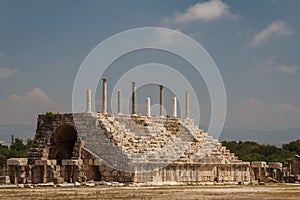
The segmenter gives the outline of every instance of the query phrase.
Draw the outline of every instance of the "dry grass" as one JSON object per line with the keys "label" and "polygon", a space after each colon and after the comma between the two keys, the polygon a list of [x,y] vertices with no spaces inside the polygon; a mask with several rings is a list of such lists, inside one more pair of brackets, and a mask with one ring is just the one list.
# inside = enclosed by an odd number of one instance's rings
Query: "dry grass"
{"label": "dry grass", "polygon": [[124,200],[129,199],[155,200],[176,199],[187,199],[191,200],[202,199],[218,199],[222,200],[229,199],[245,199],[249,200],[254,199],[300,199],[300,185],[273,185],[271,186],[212,186],[208,187],[200,186],[177,186],[143,187],[87,187],[65,188],[39,188],[29,189],[25,188],[13,189],[0,189],[0,199],[106,199],[110,200],[115,199],[120,199]]}

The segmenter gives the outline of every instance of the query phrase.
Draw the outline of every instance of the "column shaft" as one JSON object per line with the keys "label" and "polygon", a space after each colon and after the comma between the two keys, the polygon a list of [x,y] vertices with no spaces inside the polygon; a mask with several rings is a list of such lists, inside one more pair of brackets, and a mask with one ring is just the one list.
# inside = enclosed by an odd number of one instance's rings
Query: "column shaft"
{"label": "column shaft", "polygon": [[121,92],[122,91],[118,90],[118,114],[121,114],[122,112],[122,105],[121,96]]}
{"label": "column shaft", "polygon": [[132,114],[135,115],[136,113],[136,83],[134,82],[132,82]]}
{"label": "column shaft", "polygon": [[163,104],[164,100],[163,93],[163,86],[162,85],[158,86],[160,87],[160,116],[163,116],[163,111],[164,107]]}
{"label": "column shaft", "polygon": [[177,100],[175,96],[172,100],[173,110],[173,117],[177,117]]}
{"label": "column shaft", "polygon": [[102,99],[102,113],[105,113],[103,114],[107,113],[107,79],[105,78],[101,79],[103,80],[103,84]]}
{"label": "column shaft", "polygon": [[150,98],[148,97],[146,97],[146,116],[149,117],[151,116],[151,109],[150,111],[151,107]]}
{"label": "column shaft", "polygon": [[87,107],[86,112],[89,113],[91,112],[91,89],[88,89],[87,92]]}
{"label": "column shaft", "polygon": [[189,93],[190,92],[186,91],[186,95],[184,96],[186,96],[185,109],[185,118],[189,118]]}

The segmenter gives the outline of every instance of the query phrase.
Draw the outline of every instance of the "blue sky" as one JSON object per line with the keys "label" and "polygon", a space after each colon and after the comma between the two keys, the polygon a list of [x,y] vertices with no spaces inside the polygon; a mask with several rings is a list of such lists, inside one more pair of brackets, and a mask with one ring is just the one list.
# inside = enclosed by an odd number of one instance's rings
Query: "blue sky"
{"label": "blue sky", "polygon": [[[42,113],[48,110],[71,112],[72,92],[73,82],[80,65],[89,52],[100,42],[113,35],[129,29],[150,26],[172,28],[188,35],[203,45],[218,66],[223,78],[228,98],[228,108],[225,126],[230,128],[276,130],[291,128],[299,128],[300,116],[300,58],[299,53],[300,39],[299,35],[300,27],[299,18],[300,1],[267,0],[251,1],[222,1],[218,0],[206,1],[133,1],[73,1],[69,0],[55,1],[27,1],[0,0],[0,124],[6,124],[17,123],[34,125],[37,113]],[[204,106],[209,104],[209,98],[203,97]]]}

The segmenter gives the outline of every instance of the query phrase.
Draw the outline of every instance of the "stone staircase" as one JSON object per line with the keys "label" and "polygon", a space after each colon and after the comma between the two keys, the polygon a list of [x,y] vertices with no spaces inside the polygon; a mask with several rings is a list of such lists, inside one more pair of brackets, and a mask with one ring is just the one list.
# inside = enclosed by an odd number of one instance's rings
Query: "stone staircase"
{"label": "stone staircase", "polygon": [[180,158],[177,162],[186,163],[223,163],[221,164],[228,163],[242,163],[242,161],[240,160],[232,153],[224,147],[223,147],[221,143],[209,136],[202,130],[197,127],[191,119],[187,119],[183,120],[183,125],[187,127],[190,131],[194,133],[195,139],[192,144],[190,148],[185,152],[184,156]]}
{"label": "stone staircase", "polygon": [[[122,166],[129,170],[131,170],[138,165],[147,164],[154,166],[159,166],[174,163],[178,164],[207,163],[240,163],[240,161],[216,140],[209,136],[202,130],[197,127],[191,119],[167,118],[139,116],[117,115],[108,115],[98,114],[96,117],[99,124],[97,128],[101,129],[103,134],[95,134],[92,140],[84,139],[87,148],[107,162],[112,165]],[[97,142],[93,146],[93,140]],[[99,140],[102,143],[99,145]]]}

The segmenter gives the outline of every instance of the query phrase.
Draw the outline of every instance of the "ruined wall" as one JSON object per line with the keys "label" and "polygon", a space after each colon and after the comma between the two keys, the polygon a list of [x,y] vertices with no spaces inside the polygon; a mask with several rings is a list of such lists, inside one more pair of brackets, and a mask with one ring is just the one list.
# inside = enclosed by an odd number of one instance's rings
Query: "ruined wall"
{"label": "ruined wall", "polygon": [[283,172],[284,176],[283,178],[285,182],[290,182],[292,183],[297,181],[298,183],[300,180],[300,156],[298,155],[293,155],[291,159],[287,160],[285,164],[284,165]]}
{"label": "ruined wall", "polygon": [[[34,183],[47,182],[69,182],[95,180],[125,182],[224,182],[251,182],[250,164],[239,160],[217,141],[195,126],[192,120],[188,119],[138,116],[119,115],[92,113],[79,113],[75,114],[38,115],[37,128],[33,146],[28,154],[28,163],[19,169],[24,173],[19,181],[14,178],[14,182],[30,182]],[[11,177],[20,177],[14,170],[13,165],[9,165]]]}

